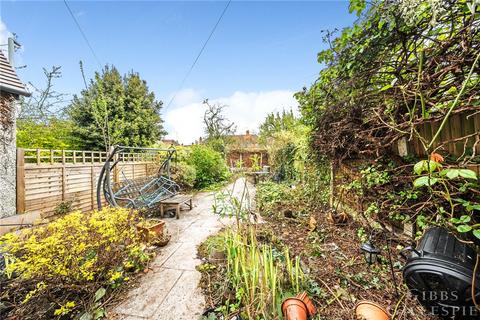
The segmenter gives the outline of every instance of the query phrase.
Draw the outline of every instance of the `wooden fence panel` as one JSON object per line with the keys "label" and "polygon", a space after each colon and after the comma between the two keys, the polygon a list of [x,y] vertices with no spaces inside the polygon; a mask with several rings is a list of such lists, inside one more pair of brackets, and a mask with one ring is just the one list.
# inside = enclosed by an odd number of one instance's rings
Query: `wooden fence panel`
{"label": "wooden fence panel", "polygon": [[[70,202],[73,210],[89,211],[97,208],[96,191],[98,177],[107,154],[103,152],[81,151],[69,151],[30,149],[17,149],[17,213],[37,213],[44,217],[52,216],[59,203]],[[122,181],[126,178],[131,179],[145,177],[155,174],[159,167],[156,156],[141,154],[121,154],[119,164],[112,177],[112,181]]]}
{"label": "wooden fence panel", "polygon": [[[438,138],[433,145],[433,149],[438,148],[438,152],[444,155],[448,154],[457,157],[467,156],[474,151],[476,155],[480,155],[480,113],[473,111],[468,111],[460,113],[453,114],[446,123]],[[426,122],[416,127],[416,129],[419,134],[428,145],[440,126],[441,120]],[[408,153],[422,157],[426,156],[423,145],[419,138],[415,137],[407,141]],[[398,145],[395,145],[394,151],[399,154]]]}
{"label": "wooden fence panel", "polygon": [[[438,138],[434,143],[432,149],[445,156],[451,156],[452,160],[462,161],[467,159],[465,167],[474,171],[480,176],[480,164],[478,160],[480,155],[480,114],[479,110],[471,110],[453,114],[445,124]],[[350,160],[343,161],[339,168],[332,168],[332,188],[330,204],[339,203],[342,209],[345,210],[355,216],[364,211],[368,204],[363,202],[361,197],[355,196],[350,193],[342,193],[340,186],[348,184],[358,178],[359,174],[358,170],[359,164],[367,164],[369,161],[361,160]],[[393,152],[402,156],[409,155],[413,155],[424,159],[428,156],[425,151],[424,145],[430,142],[440,126],[442,119],[426,122],[414,127],[422,139],[416,137],[409,140],[408,136],[403,137],[397,143],[393,145]],[[399,228],[410,237],[413,229],[412,224],[406,224],[402,227],[401,224],[391,224],[392,229]],[[471,155],[476,155],[475,159]]]}

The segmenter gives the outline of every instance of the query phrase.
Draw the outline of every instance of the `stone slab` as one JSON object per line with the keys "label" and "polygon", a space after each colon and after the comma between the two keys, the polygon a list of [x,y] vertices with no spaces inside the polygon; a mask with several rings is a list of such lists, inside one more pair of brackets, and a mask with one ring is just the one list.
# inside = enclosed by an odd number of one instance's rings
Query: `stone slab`
{"label": "stone slab", "polygon": [[[155,312],[168,295],[170,291],[181,277],[183,271],[171,269],[161,269],[157,271],[152,271],[145,275],[140,286],[132,290],[128,295],[124,302],[113,310],[114,313],[125,316],[133,316],[149,318],[154,315]],[[128,319],[125,317],[121,317],[121,319]]]}
{"label": "stone slab", "polygon": [[172,240],[170,240],[169,244],[163,248],[159,255],[157,255],[153,261],[154,262],[151,262],[149,266],[153,268],[157,268],[162,266],[170,257],[181,245],[181,243],[177,242],[172,242]]}
{"label": "stone slab", "polygon": [[176,286],[172,289],[167,297],[156,311],[152,319],[159,320],[188,320],[199,319],[205,306],[205,302],[201,290],[198,286],[201,276],[200,272],[192,271],[185,271],[180,278]]}
{"label": "stone slab", "polygon": [[197,258],[197,246],[200,244],[197,242],[186,242],[181,244],[181,245],[168,259],[162,266],[164,268],[168,268],[182,270],[187,270],[196,271],[195,267],[201,263],[201,260]]}

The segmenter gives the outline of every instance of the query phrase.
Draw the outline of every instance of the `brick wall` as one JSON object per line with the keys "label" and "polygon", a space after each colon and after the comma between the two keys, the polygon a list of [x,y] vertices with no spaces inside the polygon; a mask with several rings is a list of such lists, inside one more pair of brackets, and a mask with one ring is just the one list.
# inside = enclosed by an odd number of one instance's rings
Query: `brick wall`
{"label": "brick wall", "polygon": [[261,161],[260,166],[261,167],[268,165],[268,153],[260,151],[230,151],[227,156],[227,162],[230,167],[236,167],[236,164],[240,161],[242,161],[242,167],[251,168],[253,164],[252,160],[252,156],[257,155]]}

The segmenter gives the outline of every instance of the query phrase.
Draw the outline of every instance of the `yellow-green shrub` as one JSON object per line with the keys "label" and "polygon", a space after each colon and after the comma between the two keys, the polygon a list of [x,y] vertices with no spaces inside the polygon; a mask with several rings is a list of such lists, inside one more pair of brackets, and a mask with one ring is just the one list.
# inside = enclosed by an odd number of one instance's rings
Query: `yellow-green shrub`
{"label": "yellow-green shrub", "polygon": [[5,275],[10,277],[6,290],[6,301],[14,301],[12,314],[19,315],[22,319],[38,317],[42,312],[48,318],[68,314],[72,315],[88,307],[98,289],[116,287],[128,279],[127,273],[141,269],[150,257],[145,251],[145,246],[141,242],[136,230],[136,225],[141,219],[136,211],[118,208],[107,208],[89,213],[73,212],[43,227],[25,231],[19,234],[10,233],[0,238],[0,247],[6,257]]}
{"label": "yellow-green shrub", "polygon": [[178,162],[172,164],[171,169],[171,178],[178,184],[183,188],[190,189],[194,186],[196,179],[196,171],[195,167],[184,162]]}

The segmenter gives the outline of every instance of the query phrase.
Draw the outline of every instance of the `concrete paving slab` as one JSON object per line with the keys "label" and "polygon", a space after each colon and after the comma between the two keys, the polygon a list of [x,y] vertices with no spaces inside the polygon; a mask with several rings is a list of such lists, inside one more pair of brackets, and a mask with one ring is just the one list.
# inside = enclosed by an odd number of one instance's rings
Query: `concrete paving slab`
{"label": "concrete paving slab", "polygon": [[204,241],[207,237],[218,232],[220,228],[216,226],[211,227],[207,226],[203,227],[196,227],[190,226],[192,227],[187,228],[182,235],[181,239],[178,240],[181,242],[192,242],[191,238],[195,239],[194,243],[200,243]]}
{"label": "concrete paving slab", "polygon": [[167,297],[156,311],[152,319],[159,320],[188,320],[199,319],[203,311],[205,305],[205,301],[201,291],[197,285],[200,281],[201,275],[199,272],[193,271],[185,271],[182,275],[177,284],[171,291]]}
{"label": "concrete paving slab", "polygon": [[187,243],[182,243],[180,247],[166,260],[162,267],[167,268],[183,270],[187,270],[196,271],[195,267],[201,263],[201,260],[197,258],[197,246],[200,244],[196,242],[185,242]]}
{"label": "concrete paving slab", "polygon": [[128,319],[127,316],[134,316],[147,318],[153,316],[155,311],[165,299],[170,291],[177,282],[183,273],[181,270],[167,269],[162,269],[156,272],[151,271],[143,277],[142,281],[140,286],[132,290],[124,302],[116,307],[113,312],[117,314],[122,315],[121,319]]}
{"label": "concrete paving slab", "polygon": [[128,316],[117,315],[115,316],[110,316],[106,318],[109,319],[119,319],[121,318],[123,320],[148,320],[149,318],[137,316],[127,315]]}
{"label": "concrete paving slab", "polygon": [[149,266],[152,268],[156,268],[161,267],[174,252],[181,246],[181,243],[177,242],[170,242],[167,246],[166,245],[160,253],[160,254],[156,256],[152,263]]}

